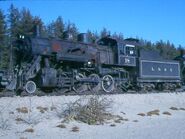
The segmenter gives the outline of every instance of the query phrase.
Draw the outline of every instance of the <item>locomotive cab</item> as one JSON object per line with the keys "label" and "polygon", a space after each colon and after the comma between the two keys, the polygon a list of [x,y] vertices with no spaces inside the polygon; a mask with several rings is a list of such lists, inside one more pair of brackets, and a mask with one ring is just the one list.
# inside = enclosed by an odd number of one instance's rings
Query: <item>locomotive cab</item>
{"label": "locomotive cab", "polygon": [[128,42],[120,42],[122,43],[118,43],[118,63],[119,65],[128,66],[135,67],[136,65],[136,47],[135,45]]}
{"label": "locomotive cab", "polygon": [[[137,44],[131,40],[118,41],[118,40],[108,37],[107,37],[100,39],[98,42],[99,45],[107,46],[106,48],[101,55],[106,55],[99,58],[101,63],[106,63],[106,64],[122,66],[129,67],[135,67],[136,65],[136,48]],[[101,60],[103,61],[103,59],[108,61],[109,62],[101,62]],[[109,53],[109,52],[111,48],[111,52],[113,52],[114,53]],[[113,59],[113,61],[112,61],[108,59]],[[99,51],[101,52],[100,49]]]}

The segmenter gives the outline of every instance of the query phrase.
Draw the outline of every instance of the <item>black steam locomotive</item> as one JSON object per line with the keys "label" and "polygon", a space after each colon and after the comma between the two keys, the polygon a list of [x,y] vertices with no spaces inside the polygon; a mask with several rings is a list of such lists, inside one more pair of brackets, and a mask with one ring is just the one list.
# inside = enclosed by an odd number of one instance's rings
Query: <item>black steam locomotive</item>
{"label": "black steam locomotive", "polygon": [[1,73],[1,86],[3,86],[10,90],[21,90],[25,89],[28,93],[34,93],[37,87],[43,89],[64,89],[77,92],[77,93],[90,91],[95,92],[102,90],[108,93],[117,90],[121,90],[125,93],[128,89],[141,90],[151,90],[156,89],[161,90],[166,89],[171,90],[181,86],[181,70],[179,61],[163,59],[158,53],[151,51],[147,51],[140,49],[140,44],[138,40],[130,38],[123,41],[120,41],[110,37],[105,37],[98,40],[95,44],[89,41],[87,35],[83,33],[78,35],[78,41],[71,41],[72,35],[66,33],[63,40],[52,38],[30,37],[20,36],[19,38],[14,44],[16,60],[16,66],[13,73],[8,76]]}

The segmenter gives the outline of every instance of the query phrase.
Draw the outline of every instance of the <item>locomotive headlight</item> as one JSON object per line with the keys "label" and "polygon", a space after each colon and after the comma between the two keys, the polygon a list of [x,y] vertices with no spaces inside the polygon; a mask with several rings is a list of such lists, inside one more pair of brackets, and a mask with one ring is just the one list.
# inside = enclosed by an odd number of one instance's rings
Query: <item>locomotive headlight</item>
{"label": "locomotive headlight", "polygon": [[24,39],[24,35],[19,35],[20,40],[21,39]]}
{"label": "locomotive headlight", "polygon": [[89,60],[87,64],[90,65],[93,63],[90,61]]}
{"label": "locomotive headlight", "polygon": [[92,63],[93,65],[92,61],[88,61],[86,64],[87,67],[92,67]]}

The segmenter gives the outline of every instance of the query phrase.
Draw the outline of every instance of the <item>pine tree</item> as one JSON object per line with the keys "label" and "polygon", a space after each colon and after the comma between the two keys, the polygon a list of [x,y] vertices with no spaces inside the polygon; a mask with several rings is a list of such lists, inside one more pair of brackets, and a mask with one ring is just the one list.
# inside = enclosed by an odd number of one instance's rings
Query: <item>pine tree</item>
{"label": "pine tree", "polygon": [[63,38],[64,26],[63,20],[61,16],[59,16],[54,23],[54,36],[58,38],[62,38],[61,39]]}
{"label": "pine tree", "polygon": [[116,32],[111,36],[114,38],[119,41],[123,41],[124,39],[123,34],[121,33],[117,34]]}
{"label": "pine tree", "polygon": [[0,8],[0,68],[7,68],[8,66],[8,50],[6,40],[6,27],[5,16],[2,10]]}
{"label": "pine tree", "polygon": [[87,30],[87,36],[90,43],[95,43],[98,38],[98,35],[97,34],[92,32],[89,30]]}
{"label": "pine tree", "polygon": [[160,53],[161,56],[167,59],[173,59],[180,54],[176,48],[175,48],[174,44],[171,44],[170,41],[165,42],[162,40],[161,40],[157,42],[155,46],[156,46],[156,48]]}
{"label": "pine tree", "polygon": [[4,45],[5,41],[6,28],[5,15],[4,15],[2,10],[0,8],[0,47],[2,47]]}
{"label": "pine tree", "polygon": [[105,37],[110,36],[111,32],[110,34],[110,31],[109,31],[105,28],[104,27],[100,33],[100,37],[102,38]]}
{"label": "pine tree", "polygon": [[20,34],[24,34],[28,36],[30,36],[34,35],[35,32],[34,27],[34,23],[33,25],[34,21],[33,17],[28,9],[23,8],[21,12],[20,25],[19,31],[18,33]]}
{"label": "pine tree", "polygon": [[19,30],[20,26],[19,28],[20,24],[20,13],[18,9],[13,6],[13,4],[11,4],[9,11],[8,21],[9,25],[9,35],[12,43],[15,39],[16,39],[20,29]]}
{"label": "pine tree", "polygon": [[33,26],[33,30],[32,31],[34,36],[48,37],[46,27],[45,29],[44,23],[43,23],[41,18],[37,16],[36,16],[34,17],[33,18],[33,24],[32,22]]}
{"label": "pine tree", "polygon": [[49,24],[48,24],[46,28],[47,28],[47,33],[48,37],[55,37],[54,29],[55,31],[54,26],[54,22],[53,21]]}
{"label": "pine tree", "polygon": [[70,22],[70,20],[66,26],[65,32],[66,31],[72,35],[73,37],[72,41],[73,40],[76,41],[77,40],[78,30],[75,24]]}

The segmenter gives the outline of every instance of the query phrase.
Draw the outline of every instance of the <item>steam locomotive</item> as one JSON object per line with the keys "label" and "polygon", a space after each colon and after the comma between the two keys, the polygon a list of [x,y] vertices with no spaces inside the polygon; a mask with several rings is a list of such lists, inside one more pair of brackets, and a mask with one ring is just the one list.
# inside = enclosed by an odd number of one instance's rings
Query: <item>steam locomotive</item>
{"label": "steam locomotive", "polygon": [[12,90],[21,90],[25,89],[28,93],[34,93],[37,88],[44,89],[65,89],[69,91],[74,91],[78,93],[90,91],[95,92],[102,90],[107,93],[117,90],[125,92],[130,89],[139,90],[144,90],[148,91],[154,89],[161,90],[165,89],[172,90],[180,87],[182,82],[181,77],[181,66],[178,60],[167,60],[163,58],[156,52],[144,50],[140,49],[140,43],[137,39],[129,38],[121,41],[108,36],[104,37],[93,43],[88,39],[87,34],[83,33],[78,35],[78,41],[72,41],[72,36],[70,33],[66,33],[63,40],[55,38],[29,37],[21,35],[14,44],[16,61],[16,66],[12,74],[10,75],[1,74],[1,85],[7,89]]}

